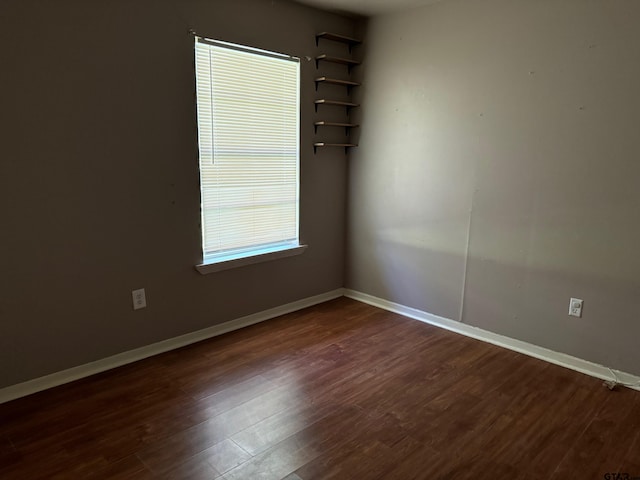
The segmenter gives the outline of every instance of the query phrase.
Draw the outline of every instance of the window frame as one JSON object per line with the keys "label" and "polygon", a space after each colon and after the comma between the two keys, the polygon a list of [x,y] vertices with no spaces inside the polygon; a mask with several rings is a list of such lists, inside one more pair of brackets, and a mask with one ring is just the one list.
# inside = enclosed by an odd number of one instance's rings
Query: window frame
{"label": "window frame", "polygon": [[[202,262],[196,265],[196,269],[203,274],[211,273],[261,262],[298,255],[304,252],[308,246],[300,242],[300,141],[301,95],[301,62],[299,58],[270,51],[213,39],[195,36],[194,51],[194,76],[196,84],[196,120],[198,136],[198,161],[201,217],[200,232]],[[296,234],[294,240],[284,239],[264,244],[256,243],[252,245],[207,252],[207,241],[205,225],[205,190],[203,179],[203,170],[202,135],[200,119],[199,89],[198,84],[200,80],[196,66],[198,59],[198,43],[218,48],[239,51],[246,54],[295,62],[297,66],[296,79],[296,93],[295,178],[296,187],[295,204],[295,226]],[[209,99],[209,103],[213,110],[214,99]],[[211,147],[214,143],[212,130],[211,135]],[[242,154],[242,147],[236,151]],[[213,78],[208,78],[210,86]],[[214,153],[210,153],[214,162]]]}

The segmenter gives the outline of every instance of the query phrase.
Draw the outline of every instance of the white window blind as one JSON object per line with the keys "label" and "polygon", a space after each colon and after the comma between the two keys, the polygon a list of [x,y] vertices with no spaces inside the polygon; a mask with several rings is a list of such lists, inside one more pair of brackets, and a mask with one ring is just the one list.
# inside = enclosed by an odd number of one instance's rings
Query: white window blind
{"label": "white window blind", "polygon": [[299,59],[247,47],[197,37],[195,48],[197,111],[199,139],[203,249],[204,262],[214,262],[254,255],[298,246],[299,188]]}

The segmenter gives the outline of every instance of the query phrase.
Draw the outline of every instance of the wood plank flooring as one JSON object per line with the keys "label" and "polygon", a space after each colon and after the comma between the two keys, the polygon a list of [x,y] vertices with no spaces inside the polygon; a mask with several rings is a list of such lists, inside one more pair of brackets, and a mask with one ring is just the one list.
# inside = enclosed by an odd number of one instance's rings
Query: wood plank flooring
{"label": "wood plank flooring", "polygon": [[0,406],[0,479],[224,479],[228,480],[397,479],[511,479],[527,480],[604,479],[607,473],[622,472],[640,478],[640,393],[626,389],[610,392],[598,380],[541,361],[414,321],[346,298],[342,298]]}

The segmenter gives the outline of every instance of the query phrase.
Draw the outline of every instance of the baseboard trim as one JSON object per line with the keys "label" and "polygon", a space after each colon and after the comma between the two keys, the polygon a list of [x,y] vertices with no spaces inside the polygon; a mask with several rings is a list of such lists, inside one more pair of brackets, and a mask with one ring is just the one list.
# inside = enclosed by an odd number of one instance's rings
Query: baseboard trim
{"label": "baseboard trim", "polygon": [[[613,380],[611,373],[607,367],[566,354],[557,352],[532,344],[494,333],[456,321],[435,315],[360,292],[345,288],[344,296],[365,303],[435,326],[495,345],[502,347],[601,379],[606,380]],[[619,381],[626,384],[634,384],[628,388],[640,391],[640,377],[629,373],[613,370],[617,376]]]}
{"label": "baseboard trim", "polygon": [[[0,404],[74,381],[169,351],[236,330],[343,296],[441,328],[508,349],[604,380],[613,380],[608,367],[605,366],[488,331],[350,289],[338,289],[243,317],[227,322],[122,353],[38,378],[0,389]],[[640,376],[614,370],[620,382],[636,385],[629,388],[640,391]]]}
{"label": "baseboard trim", "polygon": [[0,404],[35,393],[128,364],[236,330],[343,296],[344,289],[340,288],[332,291],[303,299],[200,330],[132,350],[72,368],[0,389]]}

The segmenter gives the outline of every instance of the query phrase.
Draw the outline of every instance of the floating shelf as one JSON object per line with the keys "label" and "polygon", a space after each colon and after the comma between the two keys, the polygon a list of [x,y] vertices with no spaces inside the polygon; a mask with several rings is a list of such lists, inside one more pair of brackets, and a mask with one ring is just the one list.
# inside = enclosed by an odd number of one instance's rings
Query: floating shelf
{"label": "floating shelf", "polygon": [[324,99],[315,100],[316,113],[318,105],[340,106],[346,108],[348,113],[350,108],[354,108],[360,105],[355,103],[350,102],[346,102],[333,100]]}
{"label": "floating shelf", "polygon": [[348,44],[350,51],[353,46],[361,44],[361,40],[346,36],[338,34],[327,32],[322,32],[316,35],[316,46],[318,46],[320,39],[335,41]]}
{"label": "floating shelf", "polygon": [[317,129],[322,126],[325,127],[341,127],[345,128],[345,134],[349,135],[348,134],[350,129],[359,127],[359,124],[349,123],[331,122],[323,121],[319,121],[314,124],[315,129],[315,133],[317,133]]}
{"label": "floating shelf", "polygon": [[320,83],[332,84],[333,85],[346,86],[349,92],[351,88],[361,86],[361,83],[346,80],[331,78],[324,76],[315,79],[316,85],[316,92]]}
{"label": "floating shelf", "polygon": [[319,62],[322,61],[346,65],[348,66],[349,70],[354,66],[360,65],[361,62],[354,60],[346,58],[330,56],[326,54],[322,54],[318,56],[317,55],[316,59],[316,68],[318,68]]}
{"label": "floating shelf", "polygon": [[[356,143],[351,143],[351,138],[352,129],[360,126],[350,120],[350,109],[361,106],[351,101],[353,88],[360,87],[361,83],[351,80],[352,67],[362,64],[361,62],[344,56],[335,56],[325,53],[319,50],[315,59],[315,66],[319,70],[315,79],[315,88],[317,93],[321,84],[345,87],[347,95],[328,95],[342,100],[322,98],[315,100],[315,111],[318,112],[318,105],[342,107],[346,108],[346,118],[334,118],[314,121],[314,127],[315,135],[318,136],[318,127],[344,128],[345,135],[343,139],[337,138],[329,140],[346,143],[332,143],[326,142],[320,138],[313,145],[315,155],[318,148],[331,147],[344,148],[345,155],[348,156],[349,148],[356,147]],[[319,46],[321,40],[336,42],[348,45],[349,54],[345,56],[350,58],[353,47],[362,43],[360,39],[329,32],[316,33],[316,46]],[[347,66],[349,76],[333,72],[341,69],[331,68],[329,63]],[[321,133],[330,133],[326,130]],[[319,69],[322,64],[323,69]]]}
{"label": "floating shelf", "polygon": [[353,147],[357,147],[357,145],[356,144],[344,143],[334,143],[316,142],[318,143],[314,143],[314,153],[318,152],[317,151],[317,148],[328,147],[341,147],[345,149],[345,153],[347,153],[348,149],[349,148]]}

